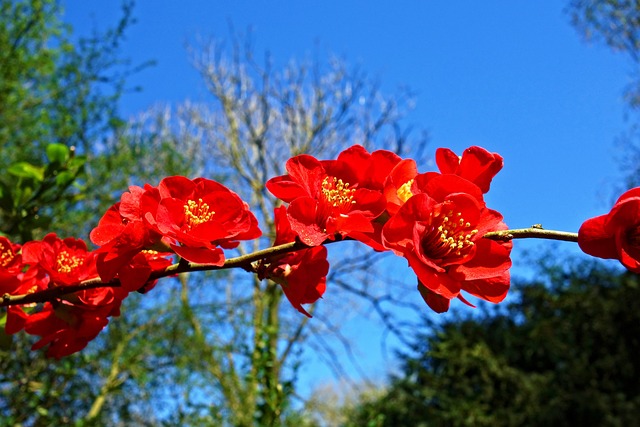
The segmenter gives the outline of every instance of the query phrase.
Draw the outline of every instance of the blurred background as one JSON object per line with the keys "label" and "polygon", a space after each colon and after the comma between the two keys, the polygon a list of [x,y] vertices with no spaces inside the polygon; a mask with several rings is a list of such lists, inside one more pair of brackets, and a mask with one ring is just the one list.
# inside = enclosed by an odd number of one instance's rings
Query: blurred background
{"label": "blurred background", "polygon": [[[417,159],[420,171],[434,170],[434,149],[447,146],[459,154],[473,144],[503,155],[506,163],[486,197],[488,206],[501,212],[512,229],[541,224],[544,228],[575,232],[585,219],[605,213],[623,191],[638,184],[638,107],[640,103],[640,5],[637,1],[441,2],[295,2],[142,0],[117,2],[65,0],[0,0],[0,162],[6,172],[0,179],[0,231],[20,243],[49,233],[86,238],[101,216],[130,185],[157,184],[165,175],[205,176],[224,183],[243,197],[260,219],[265,238],[240,247],[239,254],[270,246],[273,238],[272,210],[276,202],[264,189],[266,179],[284,173],[285,160],[301,152],[328,159],[355,143]],[[122,312],[85,351],[56,362],[28,349],[35,340],[25,335],[0,337],[0,425],[194,425],[366,426],[633,425],[640,410],[640,316],[631,303],[638,297],[638,278],[613,262],[591,261],[573,243],[514,241],[512,290],[504,303],[471,308],[455,301],[447,314],[432,314],[415,289],[416,277],[403,260],[345,242],[329,247],[331,267],[325,296],[309,309],[314,318],[308,320],[289,305],[278,286],[235,271],[196,274],[162,281],[150,294],[128,297]],[[47,147],[54,142],[73,148],[71,158],[48,166]]]}

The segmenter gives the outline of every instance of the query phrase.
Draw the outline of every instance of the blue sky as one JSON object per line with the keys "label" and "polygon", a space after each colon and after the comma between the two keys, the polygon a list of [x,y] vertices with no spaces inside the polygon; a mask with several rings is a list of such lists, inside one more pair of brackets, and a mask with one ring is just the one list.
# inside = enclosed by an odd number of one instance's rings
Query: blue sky
{"label": "blue sky", "polygon": [[[134,13],[138,22],[129,30],[123,53],[135,61],[156,60],[158,64],[134,77],[130,82],[143,86],[143,92],[123,97],[122,112],[131,115],[157,103],[204,99],[207,93],[196,71],[192,68],[185,46],[211,36],[225,38],[231,21],[237,30],[253,29],[257,53],[269,50],[277,62],[333,53],[341,56],[380,80],[388,93],[405,84],[417,92],[417,106],[407,121],[430,132],[429,152],[446,145],[458,152],[471,145],[480,145],[505,157],[505,170],[497,177],[488,201],[504,213],[508,224],[517,227],[540,223],[547,227],[576,231],[583,219],[603,211],[612,196],[606,189],[617,177],[613,139],[625,129],[622,90],[628,82],[626,59],[597,44],[586,44],[571,26],[560,1],[474,2],[406,2],[391,7],[392,2],[284,1],[197,1],[139,0]],[[67,18],[80,33],[115,22],[120,12],[115,2],[66,0]]]}
{"label": "blue sky", "polygon": [[[129,30],[123,53],[135,61],[156,60],[158,64],[134,77],[131,82],[142,85],[144,91],[123,97],[121,106],[124,114],[134,114],[159,102],[174,103],[205,98],[205,88],[190,63],[185,46],[211,36],[223,38],[229,35],[229,21],[239,31],[252,27],[257,53],[269,50],[277,63],[335,53],[380,80],[384,91],[390,93],[403,84],[417,91],[417,105],[406,121],[430,132],[429,153],[439,147],[448,147],[459,153],[469,145],[480,145],[505,157],[505,168],[495,179],[487,199],[489,206],[502,212],[508,225],[514,228],[540,223],[547,228],[576,232],[583,220],[608,211],[619,176],[614,139],[627,128],[622,90],[629,81],[630,66],[625,57],[597,44],[587,44],[569,24],[569,17],[563,12],[564,2],[546,0],[532,1],[401,1],[291,1],[139,0],[134,12],[138,22]],[[65,0],[66,18],[80,33],[112,23],[120,16],[116,1]],[[514,257],[517,262],[522,250],[548,244],[517,241],[514,246]],[[559,246],[574,251],[576,246],[566,243]],[[515,271],[526,271],[526,266],[518,263]],[[372,365],[380,361],[372,356]]]}

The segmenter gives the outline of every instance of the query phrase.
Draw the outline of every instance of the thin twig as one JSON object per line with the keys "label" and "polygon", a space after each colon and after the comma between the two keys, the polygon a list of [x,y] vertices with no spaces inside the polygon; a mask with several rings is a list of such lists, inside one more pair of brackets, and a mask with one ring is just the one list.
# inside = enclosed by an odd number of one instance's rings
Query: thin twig
{"label": "thin twig", "polygon": [[505,230],[490,232],[484,235],[484,238],[500,241],[509,241],[514,239],[533,238],[577,242],[578,240],[578,233],[575,233],[543,229],[540,225],[536,225],[529,228]]}
{"label": "thin twig", "polygon": [[[281,245],[268,248],[244,255],[233,258],[227,259],[222,266],[184,262],[180,262],[167,267],[161,271],[152,273],[149,279],[151,281],[185,272],[219,270],[233,268],[243,268],[249,271],[254,271],[255,268],[252,263],[259,260],[268,259],[280,255],[304,249],[309,247],[299,242],[292,242]],[[28,294],[14,295],[5,294],[1,297],[0,306],[5,306],[21,304],[27,304],[47,302],[61,296],[80,291],[104,287],[117,287],[121,286],[119,279],[114,279],[108,282],[105,282],[98,278],[87,280],[75,285],[60,287],[56,287]]]}
{"label": "thin twig", "polygon": [[[253,264],[257,261],[271,258],[280,255],[308,248],[309,247],[297,241],[268,248],[251,253],[228,259],[220,266],[187,262],[176,263],[158,272],[154,272],[148,280],[151,281],[181,273],[200,271],[206,271],[236,268],[242,268],[253,273],[257,267]],[[14,295],[5,294],[1,297],[0,306],[38,303],[50,301],[58,297],[75,292],[103,287],[120,287],[120,282],[117,278],[105,283],[99,278],[87,280],[75,285],[53,288],[28,294]],[[484,238],[500,241],[510,241],[514,239],[533,238],[577,242],[579,234],[575,233],[543,229],[539,224],[529,228],[504,230],[485,233]],[[327,240],[325,244],[343,239]]]}

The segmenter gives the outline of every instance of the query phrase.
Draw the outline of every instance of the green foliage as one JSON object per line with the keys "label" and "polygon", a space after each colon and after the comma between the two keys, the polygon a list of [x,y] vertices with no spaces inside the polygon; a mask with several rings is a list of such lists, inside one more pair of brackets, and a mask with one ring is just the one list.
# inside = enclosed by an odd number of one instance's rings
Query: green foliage
{"label": "green foliage", "polygon": [[573,24],[583,31],[586,37],[601,39],[614,49],[624,51],[635,56],[640,48],[640,4],[634,0],[571,0],[568,10],[571,15]]}
{"label": "green foliage", "polygon": [[[272,202],[263,184],[268,177],[282,174],[285,159],[308,150],[328,158],[362,135],[368,147],[378,140],[401,151],[407,134],[399,124],[401,99],[381,98],[374,82],[366,81],[359,72],[349,73],[341,63],[330,64],[327,74],[316,74],[319,69],[292,65],[272,75],[269,63],[264,70],[254,62],[252,52],[212,55],[210,66],[202,63],[199,68],[212,92],[212,106],[180,106],[178,122],[168,112],[155,111],[127,125],[118,117],[116,106],[128,73],[137,70],[119,59],[118,48],[123,32],[130,22],[131,3],[125,2],[122,20],[111,30],[72,42],[71,29],[60,23],[61,10],[55,0],[0,0],[0,145],[6,185],[0,188],[0,213],[7,217],[2,226],[13,240],[23,242],[52,231],[62,236],[86,237],[100,216],[132,184],[157,183],[164,175],[208,176],[231,186],[259,212],[265,230],[264,246],[273,235]],[[225,276],[192,275],[177,291],[173,280],[163,280],[162,290],[141,298],[129,297],[123,310],[127,317],[117,318],[82,352],[58,362],[28,350],[34,338],[18,333],[11,343],[0,343],[0,424],[101,426],[112,425],[299,425],[304,418],[291,407],[301,343],[316,331],[307,331],[307,319],[288,306],[281,311],[282,292],[276,284],[258,282],[244,274]],[[358,100],[371,100],[363,107]]]}
{"label": "green foliage", "polygon": [[[114,67],[117,63],[114,54],[121,34],[114,32],[73,43],[69,35],[70,29],[61,23],[59,18],[61,11],[57,1],[50,0],[1,0],[0,5],[0,74],[0,147],[3,151],[0,166],[4,168],[17,161],[37,162],[42,160],[46,147],[53,142],[86,151],[96,135],[102,134],[116,123],[114,102],[120,95],[123,75],[113,74]],[[128,11],[123,24],[128,23]]]}
{"label": "green foliage", "polygon": [[[5,235],[16,236],[23,242],[32,240],[35,234],[41,234],[46,233],[53,220],[52,209],[47,207],[58,205],[71,206],[83,197],[81,184],[76,180],[82,175],[86,160],[85,156],[76,156],[74,151],[62,144],[49,144],[46,148],[48,163],[44,166],[35,165],[25,161],[13,163],[6,168],[7,175],[0,179],[0,232]],[[69,191],[70,186],[76,186],[75,191]]]}
{"label": "green foliage", "polygon": [[627,177],[616,191],[617,195],[627,189],[640,185],[639,173],[640,155],[640,122],[637,115],[640,107],[640,3],[636,0],[571,0],[566,10],[574,27],[588,39],[605,43],[610,48],[627,56],[631,62],[629,82],[624,89],[624,95],[632,114],[627,117],[630,122],[629,129],[617,137],[617,144],[624,149],[624,153],[619,158],[622,169]]}
{"label": "green foliage", "polygon": [[425,426],[548,426],[553,425],[618,426],[635,424],[640,408],[640,359],[636,356],[640,350],[640,312],[630,303],[640,297],[640,284],[636,275],[618,273],[595,263],[582,262],[570,269],[548,268],[533,282],[515,284],[519,298],[505,307],[495,307],[479,316],[445,321],[437,326],[426,320],[428,332],[417,334],[411,354],[404,354],[402,375],[393,378],[387,392],[380,398],[366,401],[350,414],[351,425],[386,426],[404,425]]}
{"label": "green foliage", "polygon": [[[130,23],[131,3],[124,3],[122,20],[111,30],[72,42],[70,29],[61,23],[59,2],[52,0],[0,0],[0,150],[0,166],[5,172],[0,179],[0,231],[14,241],[24,243],[51,231],[63,231],[60,235],[86,237],[86,229],[96,223],[101,210],[93,210],[84,198],[92,192],[102,192],[108,195],[99,201],[105,205],[113,203],[113,184],[106,169],[97,166],[114,153],[98,149],[97,142],[117,134],[123,125],[116,112],[116,104],[124,86],[124,79],[131,70],[118,57],[118,46],[124,30]],[[145,373],[157,367],[146,363],[157,360],[147,352],[158,350],[147,340],[131,335],[131,330],[141,330],[157,319],[142,310],[126,319],[132,323],[114,322],[92,349],[60,361],[46,359],[43,353],[29,351],[34,338],[21,333],[11,336],[0,335],[0,425],[104,425],[118,421],[146,425],[149,417],[134,410],[130,404],[141,396],[145,382]],[[134,299],[127,303],[133,313],[139,301]],[[138,160],[131,157],[126,164],[128,168]],[[76,221],[80,218],[87,219],[86,226]],[[132,344],[125,352],[122,343]],[[110,412],[100,412],[105,406]]]}
{"label": "green foliage", "polygon": [[[84,236],[97,219],[96,215],[114,202],[113,189],[128,186],[111,178],[112,172],[121,167],[130,171],[137,159],[118,157],[113,144],[105,149],[99,145],[122,134],[125,124],[117,112],[117,103],[125,87],[126,78],[149,63],[134,67],[120,57],[119,51],[124,32],[133,22],[131,16],[133,4],[130,0],[122,0],[122,18],[113,27],[104,31],[96,31],[89,37],[72,37],[72,29],[61,21],[62,11],[60,4],[54,0],[0,0],[0,148],[3,154],[0,158],[0,167],[11,174],[5,176],[1,197],[7,196],[6,186],[19,186],[2,207],[12,219],[39,217],[40,222],[3,225],[0,231],[24,241],[31,237],[42,237],[42,232],[55,231],[63,235]],[[42,196],[39,191],[53,192],[23,213],[10,211],[25,202],[38,202],[31,199],[35,195]],[[78,188],[75,192],[65,192],[73,181]],[[111,161],[108,168],[103,165],[114,156],[118,162]],[[50,162],[50,169],[42,170],[40,166]],[[51,183],[62,191],[53,191]]]}

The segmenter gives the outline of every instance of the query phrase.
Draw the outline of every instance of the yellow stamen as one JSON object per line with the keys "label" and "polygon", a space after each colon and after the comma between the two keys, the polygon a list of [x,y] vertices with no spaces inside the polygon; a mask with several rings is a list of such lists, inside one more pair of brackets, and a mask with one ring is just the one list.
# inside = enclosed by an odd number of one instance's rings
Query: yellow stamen
{"label": "yellow stamen", "polygon": [[351,205],[356,203],[353,199],[356,189],[349,189],[349,183],[344,183],[341,179],[337,179],[334,177],[326,177],[323,181],[321,190],[324,197],[331,206],[339,208],[346,208],[350,209]]}
{"label": "yellow stamen", "polygon": [[458,212],[454,215],[454,211],[448,211],[445,216],[439,212],[435,212],[430,215],[431,218],[432,230],[426,237],[424,241],[424,249],[427,255],[434,258],[444,258],[450,256],[463,256],[465,252],[475,245],[472,240],[479,230],[475,229],[471,229],[471,224],[462,218],[462,214]]}
{"label": "yellow stamen", "polygon": [[194,227],[203,223],[210,221],[215,213],[214,211],[210,211],[209,205],[200,198],[197,202],[192,200],[188,200],[184,206],[185,222],[188,229],[190,230]]}
{"label": "yellow stamen", "polygon": [[0,266],[3,267],[7,267],[13,260],[15,256],[13,252],[9,246],[9,248],[5,247],[5,245],[1,243],[0,244]]}
{"label": "yellow stamen", "polygon": [[411,191],[411,187],[414,181],[415,180],[411,179],[398,188],[397,193],[398,198],[404,203],[410,198],[414,195]]}
{"label": "yellow stamen", "polygon": [[84,263],[84,260],[74,255],[70,255],[66,250],[60,251],[57,257],[56,262],[57,271],[61,273],[69,273],[74,269],[80,266]]}

